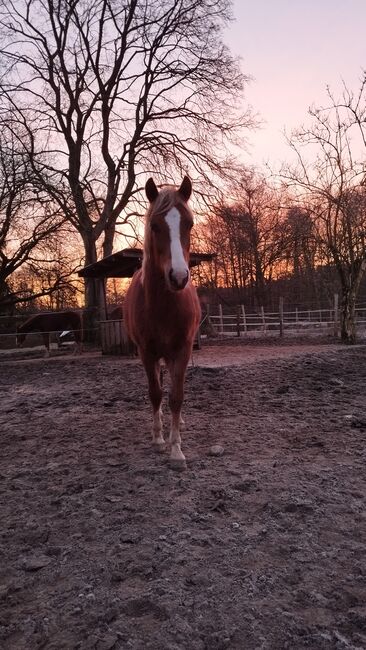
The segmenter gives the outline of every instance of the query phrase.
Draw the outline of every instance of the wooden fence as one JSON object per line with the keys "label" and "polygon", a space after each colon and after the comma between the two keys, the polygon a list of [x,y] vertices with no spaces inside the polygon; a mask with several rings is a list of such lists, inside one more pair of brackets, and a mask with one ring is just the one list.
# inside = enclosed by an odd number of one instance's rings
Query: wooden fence
{"label": "wooden fence", "polygon": [[[246,337],[263,335],[274,336],[294,335],[314,333],[325,333],[338,336],[339,332],[339,317],[338,296],[335,296],[333,309],[316,309],[306,310],[297,308],[291,311],[286,311],[282,299],[280,298],[278,312],[265,312],[262,307],[256,313],[246,311],[244,305],[237,305],[233,313],[224,313],[222,305],[218,305],[217,313],[213,313],[212,307],[208,306],[206,319],[212,332],[221,337]],[[356,307],[356,324],[358,329],[366,329],[366,307],[361,305]]]}
{"label": "wooden fence", "polygon": [[[271,336],[275,337],[323,334],[332,335],[337,338],[340,330],[338,296],[335,295],[333,309],[305,309],[297,308],[287,311],[281,298],[279,302],[278,311],[266,312],[262,307],[256,312],[249,312],[244,305],[239,305],[229,310],[221,305],[214,308],[208,304],[194,346],[199,349],[202,335],[215,335],[223,338]],[[100,321],[99,327],[101,347],[104,354],[133,354],[134,348],[129,341],[121,320]],[[0,322],[13,321],[13,326],[7,326],[4,331],[0,331],[0,349],[10,349],[15,347],[16,332],[15,319],[0,316]],[[356,308],[356,325],[359,332],[366,329],[366,305],[358,304]],[[28,344],[43,344],[38,334],[28,334]]]}
{"label": "wooden fence", "polygon": [[135,346],[129,339],[122,320],[120,319],[111,320],[101,321],[100,322],[101,345],[103,354],[129,355],[133,355],[135,351]]}

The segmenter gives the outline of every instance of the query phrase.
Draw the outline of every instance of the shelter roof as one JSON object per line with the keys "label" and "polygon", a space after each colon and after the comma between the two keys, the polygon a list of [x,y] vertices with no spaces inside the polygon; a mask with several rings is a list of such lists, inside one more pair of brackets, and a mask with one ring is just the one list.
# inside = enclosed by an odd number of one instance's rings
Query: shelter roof
{"label": "shelter roof", "polygon": [[[136,270],[140,268],[142,263],[143,253],[142,249],[134,248],[126,248],[111,255],[93,264],[86,266],[78,271],[79,277],[100,278],[127,278],[132,277]],[[190,252],[190,267],[196,266],[205,261],[211,261],[216,255],[212,253],[200,253]]]}

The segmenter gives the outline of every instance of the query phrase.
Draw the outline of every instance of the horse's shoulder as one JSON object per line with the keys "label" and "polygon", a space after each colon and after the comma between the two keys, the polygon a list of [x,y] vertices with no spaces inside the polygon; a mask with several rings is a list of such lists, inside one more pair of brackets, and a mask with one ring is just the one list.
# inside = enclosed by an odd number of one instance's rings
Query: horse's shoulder
{"label": "horse's shoulder", "polygon": [[134,273],[131,284],[134,284],[142,287],[142,276],[143,272],[142,269],[139,269]]}
{"label": "horse's shoulder", "polygon": [[131,282],[126,295],[126,298],[127,302],[130,298],[131,300],[136,299],[136,296],[141,292],[143,288],[142,279],[142,270],[140,269],[136,271],[132,278]]}

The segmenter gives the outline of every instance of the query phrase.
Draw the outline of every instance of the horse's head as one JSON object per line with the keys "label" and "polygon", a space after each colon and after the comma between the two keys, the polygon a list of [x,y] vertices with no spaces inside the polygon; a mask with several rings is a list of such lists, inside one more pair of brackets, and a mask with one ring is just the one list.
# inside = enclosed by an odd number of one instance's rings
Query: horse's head
{"label": "horse's head", "polygon": [[179,189],[169,187],[163,189],[159,192],[152,178],[147,181],[145,189],[147,197],[150,203],[146,221],[144,259],[146,265],[150,261],[153,265],[165,278],[167,284],[170,289],[176,291],[184,289],[189,279],[189,262],[190,234],[193,223],[193,215],[187,204],[192,191],[192,185],[190,179],[185,176]]}

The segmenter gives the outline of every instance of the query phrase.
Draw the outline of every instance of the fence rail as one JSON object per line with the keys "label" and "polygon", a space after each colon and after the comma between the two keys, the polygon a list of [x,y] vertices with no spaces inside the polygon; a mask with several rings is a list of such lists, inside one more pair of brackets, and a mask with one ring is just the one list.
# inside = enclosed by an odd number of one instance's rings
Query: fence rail
{"label": "fence rail", "polygon": [[[281,301],[277,312],[265,312],[262,307],[257,313],[247,313],[243,305],[237,306],[235,313],[227,314],[223,312],[223,307],[219,305],[217,314],[213,314],[209,307],[207,317],[209,325],[216,335],[223,337],[239,337],[263,334],[283,336],[285,332],[289,334],[310,333],[311,331],[329,333],[337,336],[339,331],[339,316],[338,301],[335,300],[334,309],[297,309],[289,311],[284,310]],[[356,326],[360,329],[366,328],[366,307],[360,305],[356,310]]]}

